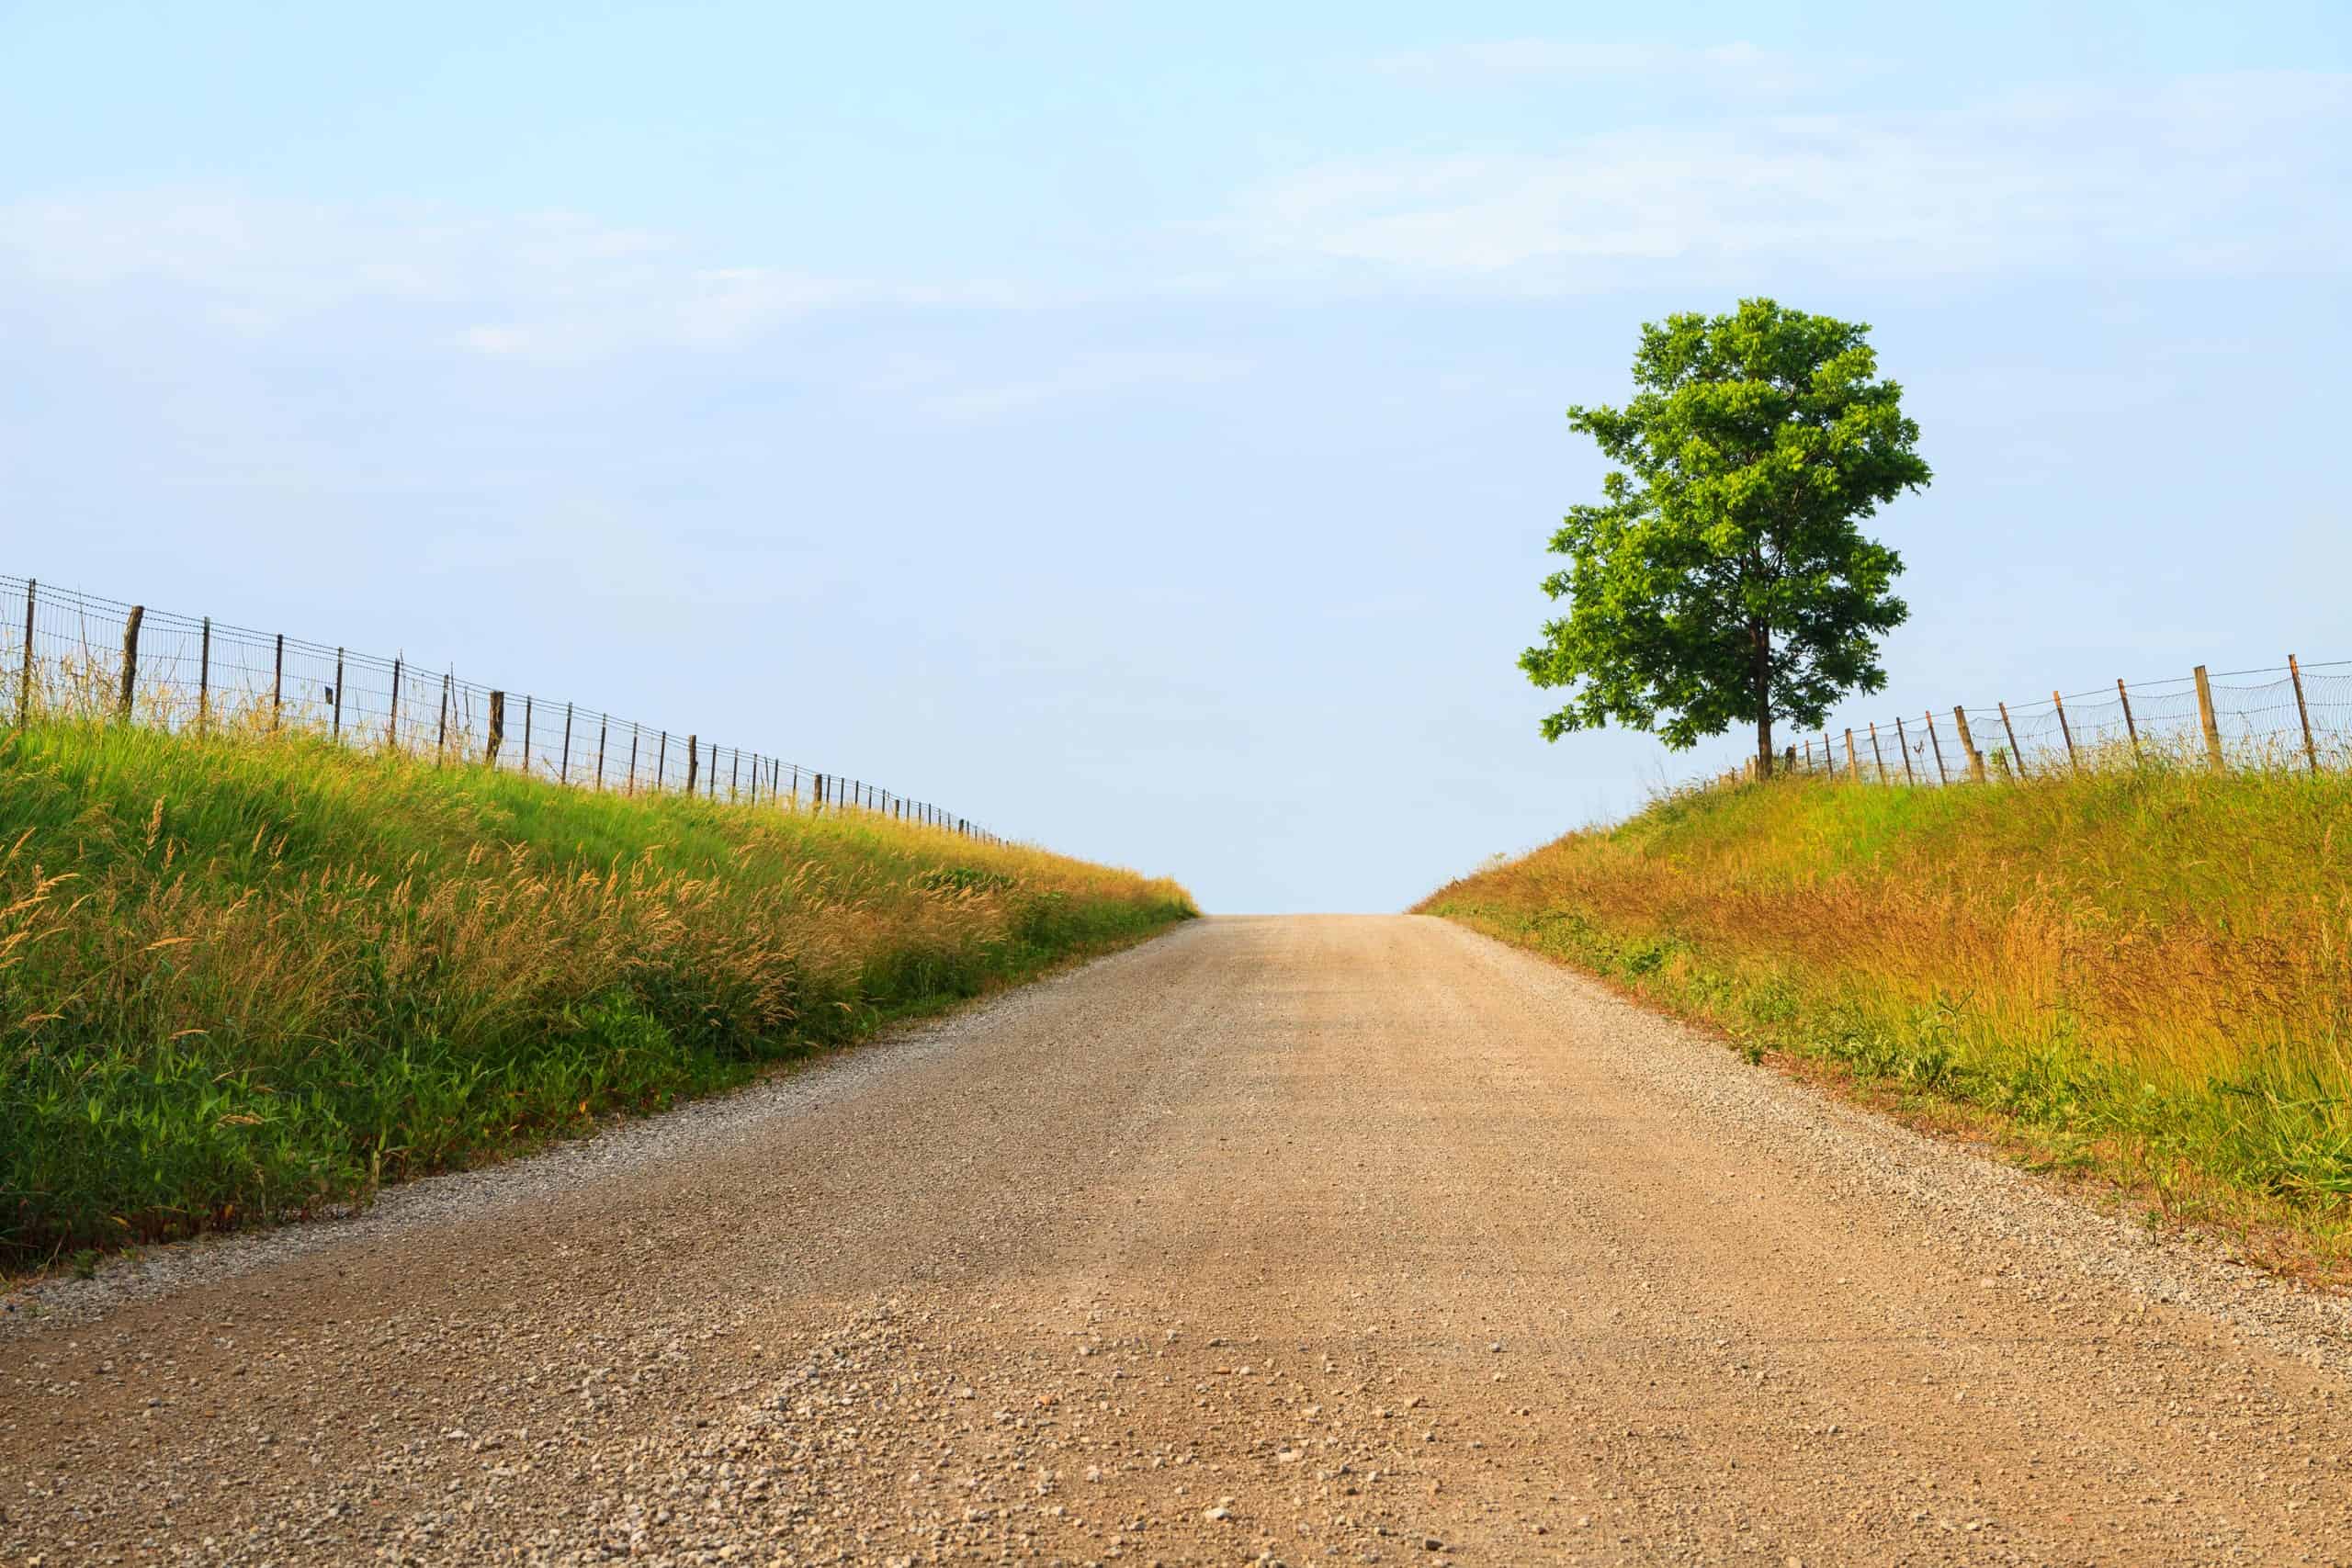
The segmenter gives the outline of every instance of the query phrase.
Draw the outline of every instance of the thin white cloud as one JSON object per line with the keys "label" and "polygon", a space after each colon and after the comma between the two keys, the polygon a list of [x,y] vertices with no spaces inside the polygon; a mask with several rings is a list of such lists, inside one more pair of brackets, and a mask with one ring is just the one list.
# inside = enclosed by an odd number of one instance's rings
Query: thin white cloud
{"label": "thin white cloud", "polygon": [[[1324,157],[1243,189],[1209,220],[1138,231],[1136,247],[1159,259],[1127,278],[1048,278],[1069,261],[1046,234],[1033,246],[1036,276],[1006,281],[844,276],[766,257],[708,256],[683,238],[566,213],[486,215],[409,203],[314,204],[198,189],[115,193],[0,204],[0,288],[126,333],[130,321],[185,324],[236,340],[312,334],[347,344],[395,340],[490,359],[570,363],[648,349],[734,351],[815,312],[864,308],[1016,309],[1127,298],[1292,296],[1300,288],[1371,293],[1436,288],[1556,294],[1683,278],[1751,286],[1788,267],[1883,277],[2165,271],[2246,275],[2331,265],[2352,238],[2352,75],[2285,72],[2184,77],[2143,87],[2046,88],[1960,107],[1868,114],[1736,114],[1705,122],[1624,128],[1510,149]],[[1526,42],[1467,47],[1470,61],[1527,70],[1668,69],[1672,52]],[[1071,376],[1114,374],[1108,366],[943,395],[942,409],[970,415],[1051,399]],[[1732,44],[1702,54],[1724,71],[1755,64],[1758,51]]]}
{"label": "thin white cloud", "polygon": [[486,355],[570,360],[646,347],[723,349],[752,341],[781,323],[815,311],[861,305],[1021,305],[1025,297],[1007,285],[906,282],[837,276],[773,265],[707,265],[675,237],[600,223],[574,214],[478,215],[409,204],[307,204],[225,193],[176,190],[16,202],[0,208],[0,266],[51,292],[96,292],[144,286],[181,291],[198,318],[245,335],[295,330],[328,312],[360,305],[398,319],[441,322],[430,330],[456,350]]}
{"label": "thin white cloud", "polygon": [[2351,233],[2345,198],[2352,150],[2352,75],[2285,73],[2188,78],[2146,91],[2047,91],[1939,113],[1758,117],[1698,128],[1643,128],[1584,136],[1546,151],[1330,161],[1306,167],[1247,191],[1216,230],[1268,265],[1314,262],[1406,280],[1470,282],[1538,291],[1611,286],[1672,271],[1751,273],[1761,264],[1792,262],[1883,276],[1975,273],[2100,265],[2140,270],[2260,270],[2327,265]]}

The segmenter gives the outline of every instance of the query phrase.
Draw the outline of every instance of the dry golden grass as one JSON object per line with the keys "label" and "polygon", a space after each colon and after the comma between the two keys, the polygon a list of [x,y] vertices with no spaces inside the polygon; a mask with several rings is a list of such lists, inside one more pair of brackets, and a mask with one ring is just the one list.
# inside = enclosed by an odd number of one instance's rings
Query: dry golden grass
{"label": "dry golden grass", "polygon": [[379,1180],[591,1125],[598,1116],[737,1081],[758,1065],[1029,974],[1060,957],[1132,940],[1193,912],[1182,888],[1025,847],[991,844],[869,814],[727,807],[670,795],[629,798],[224,723],[208,739],[86,720],[50,719],[8,732],[0,750],[0,1249],[24,1253],[173,1234],[363,1196]]}
{"label": "dry golden grass", "polygon": [[2150,1194],[2161,1212],[2257,1227],[2283,1223],[2339,1262],[2352,1162],[2352,777],[2283,768],[2227,773],[2154,762],[1996,784],[1936,790],[1796,781],[1695,792],[1662,801],[1619,828],[1578,834],[1442,888],[1422,907],[1583,964],[1725,1031],[1751,1049],[1789,1052],[1916,1101],[1989,1111],[2052,1164],[2100,1170]]}

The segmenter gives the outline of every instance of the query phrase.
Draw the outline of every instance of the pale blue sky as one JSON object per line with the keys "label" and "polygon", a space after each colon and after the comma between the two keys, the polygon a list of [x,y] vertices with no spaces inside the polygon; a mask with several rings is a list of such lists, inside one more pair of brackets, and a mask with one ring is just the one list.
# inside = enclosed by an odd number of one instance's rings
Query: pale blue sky
{"label": "pale blue sky", "polygon": [[1874,323],[1884,368],[1907,386],[1939,481],[1884,517],[1915,613],[1887,650],[1894,686],[1857,716],[2352,651],[2346,440],[2352,32],[2343,6],[1030,6],[982,20],[959,9],[572,5],[0,6],[0,491],[10,523],[0,570],[411,658],[874,778],[1063,849],[1182,876],[1216,909],[1393,908],[1491,852],[1530,845],[1738,751],[1737,739],[1679,757],[1639,734],[1537,739],[1546,702],[1512,667],[1546,615],[1544,539],[1601,470],[1561,419],[1567,403],[1621,399],[1639,322],[1754,294]]}

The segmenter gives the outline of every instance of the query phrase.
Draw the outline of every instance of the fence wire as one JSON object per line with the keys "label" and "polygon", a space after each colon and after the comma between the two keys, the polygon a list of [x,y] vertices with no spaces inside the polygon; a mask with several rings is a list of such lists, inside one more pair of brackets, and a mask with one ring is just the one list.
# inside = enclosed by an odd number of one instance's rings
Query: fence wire
{"label": "fence wire", "polygon": [[1868,782],[1928,784],[2024,776],[2121,763],[2162,762],[2249,770],[2352,768],[2352,660],[2306,664],[2291,660],[2278,668],[2145,681],[2034,701],[1968,706],[1869,721],[1804,736],[1783,748],[1782,763],[1799,772],[1832,773]]}
{"label": "fence wire", "polygon": [[577,705],[492,686],[410,661],[148,608],[0,574],[0,605],[16,608],[15,624],[0,629],[0,702],[18,723],[36,716],[112,717],[179,733],[303,730],[351,745],[514,772],[568,785],[626,794],[679,794],[791,810],[853,810],[929,825],[991,842],[1005,840],[944,807],[854,778]]}

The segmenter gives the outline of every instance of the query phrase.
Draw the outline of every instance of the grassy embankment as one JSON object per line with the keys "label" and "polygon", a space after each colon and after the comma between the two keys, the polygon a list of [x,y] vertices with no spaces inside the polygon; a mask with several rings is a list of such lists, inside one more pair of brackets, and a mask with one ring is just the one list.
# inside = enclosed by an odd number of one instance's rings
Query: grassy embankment
{"label": "grassy embankment", "polygon": [[1719,1027],[1755,1061],[1770,1053],[1930,1123],[1994,1139],[2037,1164],[2098,1175],[2143,1196],[2150,1224],[2174,1217],[2222,1225],[2271,1262],[2342,1273],[2352,1247],[2352,775],[2280,770],[2222,774],[2152,764],[1996,784],[1917,790],[1795,780],[1694,791],[1659,801],[1622,826],[1582,832],[1447,886],[1419,908],[1584,967],[1679,1013]]}
{"label": "grassy embankment", "polygon": [[364,1197],[379,1183],[591,1128],[599,1118],[737,1084],[767,1064],[1035,974],[1062,958],[1125,944],[1194,912],[1182,888],[1023,847],[997,847],[860,813],[820,817],[667,797],[629,798],[297,738],[193,739],[100,723],[39,723],[0,735],[0,1263],[282,1216]]}

